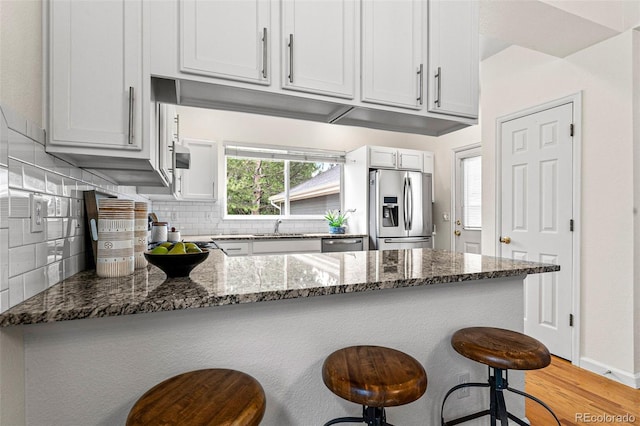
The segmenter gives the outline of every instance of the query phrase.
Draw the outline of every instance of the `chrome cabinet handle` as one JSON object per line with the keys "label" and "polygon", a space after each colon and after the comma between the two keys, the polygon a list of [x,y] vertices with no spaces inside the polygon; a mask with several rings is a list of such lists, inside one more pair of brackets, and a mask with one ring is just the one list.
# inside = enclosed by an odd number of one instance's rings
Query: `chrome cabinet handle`
{"label": "chrome cabinet handle", "polygon": [[268,49],[267,44],[267,29],[268,28],[264,27],[262,36],[263,54],[262,73],[262,77],[266,79],[267,77],[267,53]]}
{"label": "chrome cabinet handle", "polygon": [[437,80],[437,92],[436,90],[437,95],[436,100],[435,98],[434,103],[436,107],[440,107],[441,105],[441,67],[437,67],[437,74],[436,72],[435,77]]}
{"label": "chrome cabinet handle", "polygon": [[134,130],[134,87],[130,86],[129,89],[129,113],[128,118],[129,116],[128,131],[128,144],[133,144],[133,140],[134,136],[133,134]]}
{"label": "chrome cabinet handle", "polygon": [[419,81],[419,91],[417,99],[418,100],[420,105],[423,105],[423,64],[420,64],[419,68],[417,72],[418,77]]}
{"label": "chrome cabinet handle", "polygon": [[289,51],[289,74],[288,78],[290,83],[293,83],[293,63],[294,57],[293,48],[294,50],[293,43],[293,34],[289,34],[289,41],[288,45]]}

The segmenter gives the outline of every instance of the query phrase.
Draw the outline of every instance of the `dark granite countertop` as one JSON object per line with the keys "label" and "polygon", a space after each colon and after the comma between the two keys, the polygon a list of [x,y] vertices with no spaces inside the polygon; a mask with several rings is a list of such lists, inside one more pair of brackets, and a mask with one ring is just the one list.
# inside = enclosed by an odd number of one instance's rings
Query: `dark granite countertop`
{"label": "dark granite countertop", "polygon": [[215,306],[346,293],[469,281],[557,271],[559,266],[438,250],[424,249],[301,254],[237,257],[227,257],[221,251],[213,249],[207,260],[192,271],[190,277],[169,279],[160,269],[150,265],[129,276],[120,278],[98,278],[93,270],[81,272],[51,287],[43,292],[0,314],[0,326],[43,323],[68,320],[187,309]]}
{"label": "dark granite countertop", "polygon": [[281,233],[267,233],[245,234],[225,234],[213,235],[208,238],[211,240],[217,241],[230,240],[251,240],[274,239],[311,239],[326,238],[337,239],[360,238],[366,238],[367,234],[341,234],[319,233],[288,233],[285,232]]}

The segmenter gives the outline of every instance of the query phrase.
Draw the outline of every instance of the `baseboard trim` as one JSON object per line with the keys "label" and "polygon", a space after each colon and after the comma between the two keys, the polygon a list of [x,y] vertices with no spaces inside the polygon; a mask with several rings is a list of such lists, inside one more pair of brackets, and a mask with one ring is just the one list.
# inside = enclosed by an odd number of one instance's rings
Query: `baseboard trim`
{"label": "baseboard trim", "polygon": [[579,367],[587,370],[636,389],[640,389],[640,373],[635,374],[608,366],[607,365],[586,357],[581,357]]}

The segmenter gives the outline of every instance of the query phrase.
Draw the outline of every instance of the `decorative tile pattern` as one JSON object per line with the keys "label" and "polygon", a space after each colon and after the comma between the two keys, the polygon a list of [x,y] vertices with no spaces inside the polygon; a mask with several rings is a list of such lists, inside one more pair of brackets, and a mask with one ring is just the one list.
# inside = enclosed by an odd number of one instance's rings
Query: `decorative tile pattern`
{"label": "decorative tile pattern", "polygon": [[[338,294],[430,285],[454,285],[459,282],[475,281],[482,286],[482,280],[558,271],[559,266],[438,250],[415,249],[401,250],[238,257],[227,257],[218,250],[212,250],[207,260],[192,271],[190,277],[167,279],[161,270],[152,265],[138,270],[130,276],[118,278],[98,278],[94,271],[84,271],[67,279],[0,315],[0,326],[16,325],[186,309]],[[65,277],[67,265],[65,259]]]}

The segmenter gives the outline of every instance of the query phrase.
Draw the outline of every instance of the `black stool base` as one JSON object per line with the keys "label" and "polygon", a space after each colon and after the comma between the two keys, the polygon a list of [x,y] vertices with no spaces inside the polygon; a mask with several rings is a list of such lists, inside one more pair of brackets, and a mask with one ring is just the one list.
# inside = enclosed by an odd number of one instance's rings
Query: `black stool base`
{"label": "black stool base", "polygon": [[371,407],[363,406],[363,417],[342,417],[331,420],[323,425],[327,426],[340,423],[365,423],[370,426],[394,426],[391,424],[386,422],[386,416],[384,408],[380,407]]}
{"label": "black stool base", "polygon": [[[554,418],[558,426],[560,426],[559,420],[553,411],[544,402],[537,398],[520,390],[514,389],[508,386],[508,371],[501,369],[493,369],[494,373],[491,376],[491,367],[489,367],[489,378],[488,383],[466,383],[455,386],[448,391],[444,398],[441,410],[441,426],[452,426],[489,415],[491,419],[491,426],[496,426],[499,420],[501,426],[508,426],[510,420],[522,426],[528,426],[530,424],[508,412],[504,398],[503,390],[506,390],[525,397],[537,403],[547,410]],[[468,387],[489,387],[490,395],[490,408],[485,410],[447,421],[444,420],[444,407],[447,399],[454,391]],[[503,372],[505,373],[503,378]]]}

